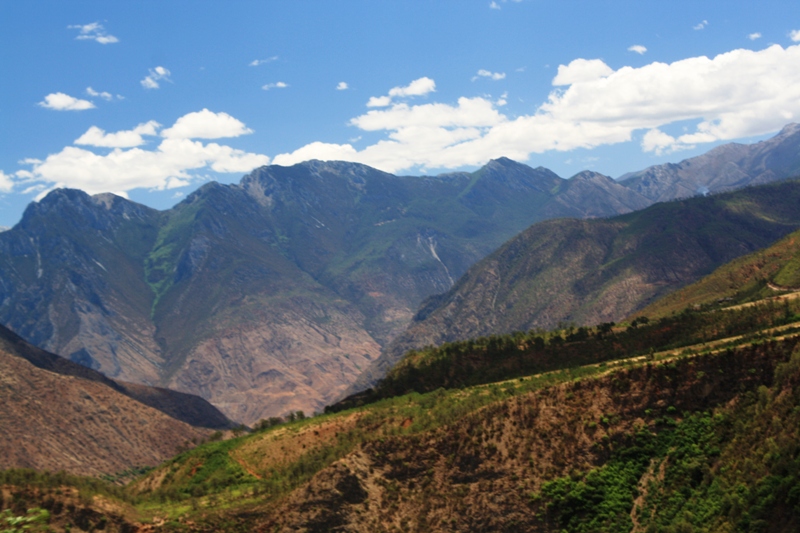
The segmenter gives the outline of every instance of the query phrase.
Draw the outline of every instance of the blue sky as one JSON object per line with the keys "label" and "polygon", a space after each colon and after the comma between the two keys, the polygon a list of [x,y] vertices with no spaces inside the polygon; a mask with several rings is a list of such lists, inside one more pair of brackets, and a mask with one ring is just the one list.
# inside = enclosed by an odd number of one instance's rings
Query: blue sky
{"label": "blue sky", "polygon": [[682,160],[726,141],[752,142],[769,136],[800,115],[800,1],[687,1],[466,1],[78,2],[0,2],[0,65],[4,74],[0,89],[0,226],[15,225],[27,204],[56,186],[76,187],[91,193],[111,191],[163,210],[208,180],[234,182],[260,164],[292,164],[309,158],[357,160],[397,174],[418,174],[477,168],[491,158],[507,156],[534,166],[546,166],[565,178],[587,168],[615,176],[657,163]]}

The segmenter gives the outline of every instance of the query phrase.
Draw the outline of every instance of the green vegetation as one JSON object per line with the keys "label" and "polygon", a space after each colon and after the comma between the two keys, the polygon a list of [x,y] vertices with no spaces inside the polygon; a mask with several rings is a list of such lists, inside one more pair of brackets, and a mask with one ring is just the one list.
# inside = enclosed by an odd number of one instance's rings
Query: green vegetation
{"label": "green vegetation", "polygon": [[800,288],[800,232],[794,232],[769,247],[737,259],[720,267],[704,278],[661,299],[642,310],[641,313],[654,317],[668,316],[687,307],[701,305],[707,308],[723,308],[783,295],[787,292],[775,289],[783,288],[791,290]]}
{"label": "green vegetation", "polygon": [[772,301],[732,310],[721,310],[706,306],[653,320],[641,315],[627,324],[606,323],[592,328],[575,326],[549,331],[536,330],[449,343],[408,353],[374,390],[354,396],[326,409],[333,412],[414,391],[425,392],[441,388],[453,388],[470,386],[560,369],[577,369],[581,366],[639,356],[650,356],[655,346],[660,352],[747,335],[755,335],[764,330],[797,323],[800,329],[800,300]]}
{"label": "green vegetation", "polygon": [[0,533],[16,533],[46,531],[49,529],[46,525],[49,521],[50,515],[47,510],[36,508],[28,510],[26,514],[21,516],[15,516],[9,508],[0,513]]}
{"label": "green vegetation", "polygon": [[633,526],[633,518],[646,532],[720,531],[739,532],[788,531],[800,526],[800,443],[797,439],[800,418],[800,349],[795,349],[790,361],[777,366],[773,385],[743,394],[735,406],[688,414],[657,433],[642,429],[615,450],[607,462],[594,470],[547,482],[531,497],[546,525],[570,532],[606,531],[627,533]]}

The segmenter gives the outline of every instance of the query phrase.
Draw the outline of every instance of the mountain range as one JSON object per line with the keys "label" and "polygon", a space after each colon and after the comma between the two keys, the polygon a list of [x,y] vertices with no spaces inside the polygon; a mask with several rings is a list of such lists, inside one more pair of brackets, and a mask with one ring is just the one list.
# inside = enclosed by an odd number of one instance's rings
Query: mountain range
{"label": "mountain range", "polygon": [[[233,185],[207,184],[168,211],[157,211],[110,194],[90,196],[75,190],[56,190],[28,208],[19,224],[0,234],[0,321],[33,343],[113,378],[197,393],[221,409],[230,418],[248,423],[296,410],[314,412],[342,395],[368,367],[374,378],[375,360],[406,328],[416,314],[418,322],[448,297],[438,297],[417,311],[424,299],[465,287],[470,277],[455,283],[469,268],[509,239],[538,221],[567,217],[600,218],[638,211],[657,201],[695,194],[701,186],[713,191],[788,177],[799,162],[800,130],[792,124],[771,140],[753,145],[735,145],[681,163],[677,172],[659,166],[618,181],[586,170],[566,181],[545,168],[535,169],[501,157],[475,172],[416,177],[396,176],[354,163],[312,161],[289,167],[263,166]],[[528,229],[524,235],[550,250],[538,260],[563,261],[550,242],[573,246],[576,238],[602,255],[616,238],[637,224],[631,220],[556,222]],[[659,291],[630,296],[620,287],[604,294],[600,307],[552,315],[553,321],[620,317]],[[793,228],[793,217],[774,224],[757,222],[752,234],[691,274],[697,276],[721,262],[768,244]],[[655,284],[673,288],[696,278],[671,273],[669,268],[649,268]],[[609,280],[594,280],[597,289]],[[739,229],[722,224],[721,231]]]}
{"label": "mountain range", "polygon": [[[406,325],[423,298],[446,290],[471,264],[538,219],[555,216],[601,216],[638,209],[647,202],[605,176],[582,174],[565,181],[546,169],[534,169],[505,159],[493,161],[477,172],[427,177],[398,177],[359,164],[310,162],[292,167],[264,166],[234,185],[207,184],[172,209],[160,212],[110,194],[90,196],[75,190],[56,190],[28,208],[20,223],[0,236],[0,321],[35,344],[115,378],[202,394],[232,418],[248,422],[296,410],[314,412],[339,395]],[[590,189],[585,204],[565,201]]]}

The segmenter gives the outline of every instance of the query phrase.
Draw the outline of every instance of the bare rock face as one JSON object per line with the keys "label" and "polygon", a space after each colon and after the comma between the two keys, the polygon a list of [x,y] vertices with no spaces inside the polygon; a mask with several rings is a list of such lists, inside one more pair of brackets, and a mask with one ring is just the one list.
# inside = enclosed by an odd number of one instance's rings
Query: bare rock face
{"label": "bare rock face", "polygon": [[181,390],[195,390],[237,420],[259,420],[276,414],[301,410],[307,413],[319,412],[339,395],[350,382],[379,355],[380,346],[350,317],[334,311],[323,320],[313,320],[310,313],[305,314],[300,309],[263,319],[257,326],[232,326],[197,345],[187,357],[183,370],[169,386]]}

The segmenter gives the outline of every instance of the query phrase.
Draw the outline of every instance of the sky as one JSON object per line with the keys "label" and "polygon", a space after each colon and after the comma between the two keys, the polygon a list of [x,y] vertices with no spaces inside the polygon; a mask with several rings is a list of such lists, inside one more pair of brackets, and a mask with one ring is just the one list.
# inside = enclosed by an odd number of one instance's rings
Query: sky
{"label": "sky", "polygon": [[532,166],[545,166],[566,179],[586,168],[615,177],[656,164],[679,161],[731,141],[750,143],[770,137],[788,123],[800,120],[800,1],[645,1],[439,0],[238,1],[30,2],[0,0],[0,227],[17,224],[26,206],[56,187],[79,188],[91,194],[110,191],[159,209],[169,208],[208,180],[232,184],[256,167],[267,164],[290,165],[311,159],[356,161],[396,174],[418,175],[475,169],[502,155]]}

